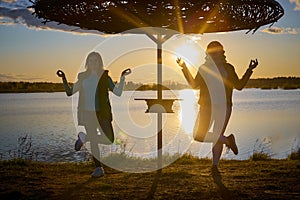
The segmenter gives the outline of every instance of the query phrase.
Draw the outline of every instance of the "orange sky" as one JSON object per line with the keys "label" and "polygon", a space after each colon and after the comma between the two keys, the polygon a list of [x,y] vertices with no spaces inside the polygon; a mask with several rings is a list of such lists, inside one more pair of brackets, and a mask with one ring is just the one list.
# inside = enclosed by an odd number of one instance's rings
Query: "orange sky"
{"label": "orange sky", "polygon": [[[155,43],[145,36],[129,36],[105,37],[94,34],[81,34],[73,32],[35,27],[27,24],[23,20],[12,19],[4,15],[0,9],[0,61],[0,81],[42,81],[61,82],[55,75],[57,68],[65,71],[70,81],[74,81],[79,70],[82,67],[87,54],[95,49],[102,54],[105,64],[111,72],[113,79],[118,80],[121,70],[129,67],[133,69],[132,75],[128,76],[127,80],[137,82],[156,82],[156,62]],[[166,51],[164,57],[165,70],[163,76],[164,80],[184,81],[175,61],[177,55],[191,59],[196,69],[203,61],[204,57],[203,50],[210,41],[217,40],[221,42],[225,49],[228,62],[235,66],[237,74],[241,77],[248,66],[250,59],[258,58],[259,65],[251,78],[287,76],[300,76],[299,58],[300,46],[300,3],[297,1],[279,0],[285,10],[285,15],[270,29],[266,26],[261,28],[254,34],[248,34],[244,31],[233,32],[221,34],[206,34],[195,37],[173,37],[162,46]],[[166,70],[168,67],[171,71]]]}

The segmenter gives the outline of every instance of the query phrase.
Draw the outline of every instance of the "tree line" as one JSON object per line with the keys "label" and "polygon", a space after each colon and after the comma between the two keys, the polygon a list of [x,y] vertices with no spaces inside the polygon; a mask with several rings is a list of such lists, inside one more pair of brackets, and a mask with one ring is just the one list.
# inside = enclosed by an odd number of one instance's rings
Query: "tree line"
{"label": "tree line", "polygon": [[252,88],[271,89],[299,89],[300,87],[300,77],[277,77],[275,78],[266,78],[250,79],[247,84],[246,87],[247,88]]}
{"label": "tree line", "polygon": [[[22,82],[0,82],[0,93],[20,93],[25,92],[23,93],[38,92],[64,92],[63,83],[39,82],[26,82],[20,81]],[[266,78],[250,79],[247,84],[245,88],[250,88],[273,89],[296,89],[300,88],[300,77],[278,77],[274,78]],[[125,83],[124,90],[141,90],[139,91],[148,90],[157,90],[157,84],[151,84],[135,83],[130,81]],[[188,85],[180,83],[173,81],[165,81],[161,88],[165,90],[169,89],[174,90],[178,90],[190,88]],[[72,85],[72,83],[69,84]]]}

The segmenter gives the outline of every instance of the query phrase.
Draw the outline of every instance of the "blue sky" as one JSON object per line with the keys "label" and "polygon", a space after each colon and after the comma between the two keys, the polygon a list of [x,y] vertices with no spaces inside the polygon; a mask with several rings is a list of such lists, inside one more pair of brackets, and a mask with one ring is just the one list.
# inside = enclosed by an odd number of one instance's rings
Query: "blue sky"
{"label": "blue sky", "polygon": [[[48,81],[57,82],[61,81],[55,75],[56,69],[63,69],[71,81],[76,80],[76,75],[82,66],[87,54],[96,49],[102,54],[105,63],[109,67],[113,79],[117,79],[121,70],[128,67],[135,69],[132,75],[127,79],[136,82],[155,82],[155,49],[155,45],[146,36],[123,36],[109,37],[101,35],[95,31],[88,32],[63,25],[52,23],[43,24],[31,15],[31,11],[26,8],[30,3],[26,0],[0,0],[0,81]],[[245,34],[247,31],[242,31],[219,34],[205,34],[198,37],[194,42],[191,48],[181,54],[187,53],[186,57],[193,55],[192,51],[198,46],[199,56],[209,41],[218,40],[224,45],[228,61],[234,65],[240,77],[246,69],[251,58],[258,58],[260,64],[253,75],[254,78],[284,76],[300,76],[300,4],[300,0],[279,0],[285,11],[285,15],[269,29],[268,26],[261,27],[255,34]],[[173,72],[165,73],[164,80],[184,81],[176,68],[175,56],[166,56],[166,64]],[[175,51],[185,45],[186,38],[173,38],[164,45],[167,50]],[[191,64],[197,67],[204,59],[199,57]],[[126,51],[128,56],[123,55]]]}

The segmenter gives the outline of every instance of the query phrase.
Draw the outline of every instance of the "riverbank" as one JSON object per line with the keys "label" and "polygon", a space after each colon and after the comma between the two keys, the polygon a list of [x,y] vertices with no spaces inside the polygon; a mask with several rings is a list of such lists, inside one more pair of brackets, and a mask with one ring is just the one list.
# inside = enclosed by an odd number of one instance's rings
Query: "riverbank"
{"label": "riverbank", "polygon": [[206,159],[200,159],[188,157],[182,157],[174,163],[163,169],[161,174],[156,172],[146,173],[126,173],[117,171],[108,167],[105,167],[106,176],[99,178],[91,178],[90,175],[94,168],[93,163],[57,163],[53,164],[20,160],[6,161],[0,161],[0,199],[148,199],[240,199],[300,199],[300,160],[276,160],[254,161],[247,160],[243,161],[229,160],[222,160],[219,168],[220,174],[215,173],[211,174],[211,161]]}
{"label": "riverbank", "polygon": [[[64,92],[64,88],[62,83],[40,82],[0,82],[0,93],[26,93],[49,92]],[[250,79],[245,87],[248,88],[273,89],[300,89],[300,77],[277,77],[273,78],[264,78]],[[130,81],[125,83],[124,90],[130,91],[134,91],[139,90],[139,91],[152,90],[157,90],[157,84],[151,84],[135,83]],[[164,81],[162,90],[178,90],[187,89],[191,88],[187,85],[173,81]],[[69,84],[72,85],[72,83]]]}

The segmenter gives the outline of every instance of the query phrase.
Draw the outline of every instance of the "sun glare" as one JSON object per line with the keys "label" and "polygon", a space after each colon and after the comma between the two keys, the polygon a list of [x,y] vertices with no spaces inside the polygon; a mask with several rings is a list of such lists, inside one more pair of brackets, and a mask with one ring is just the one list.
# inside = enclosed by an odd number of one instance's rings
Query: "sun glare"
{"label": "sun glare", "polygon": [[189,41],[179,46],[175,49],[175,56],[174,54],[176,60],[178,56],[179,57],[181,58],[189,65],[195,66],[199,66],[199,65],[203,56],[202,54],[203,54],[202,50],[198,44],[192,40]]}
{"label": "sun glare", "polygon": [[182,99],[182,101],[180,101],[180,107],[181,107],[180,111],[179,116],[181,123],[181,125],[184,130],[186,134],[192,135],[193,131],[194,124],[196,119],[196,114],[197,108],[195,108],[195,105],[197,105],[197,94],[195,94],[195,91],[191,90],[181,90],[179,93],[179,99]]}

